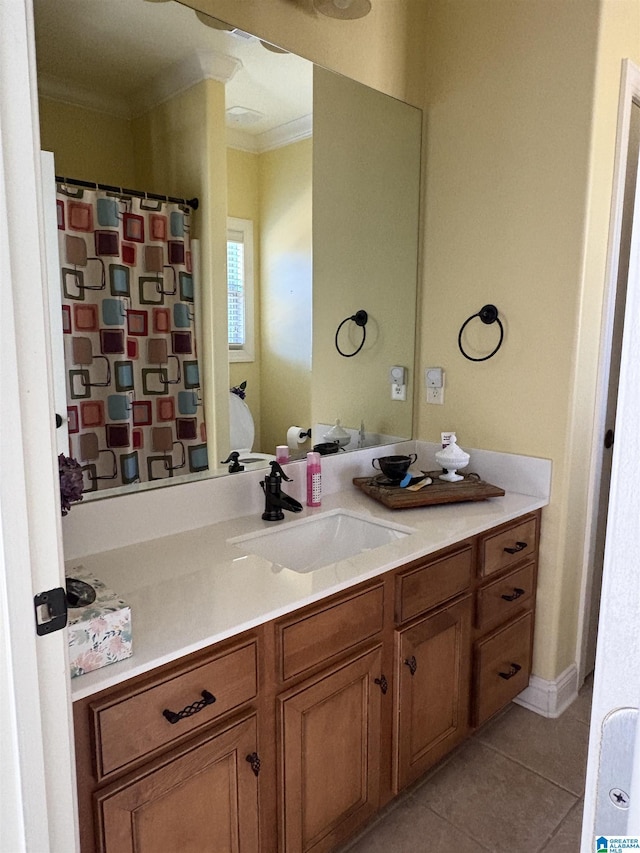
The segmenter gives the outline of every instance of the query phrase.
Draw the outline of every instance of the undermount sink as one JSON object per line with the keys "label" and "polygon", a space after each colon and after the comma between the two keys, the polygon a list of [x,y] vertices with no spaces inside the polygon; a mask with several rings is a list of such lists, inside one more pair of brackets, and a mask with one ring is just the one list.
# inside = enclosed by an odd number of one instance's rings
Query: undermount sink
{"label": "undermount sink", "polygon": [[241,548],[244,552],[262,557],[279,566],[300,573],[308,573],[365,551],[369,551],[416,532],[411,528],[389,522],[374,520],[343,510],[333,510],[328,512],[287,523],[271,530],[261,531],[228,540],[229,544]]}

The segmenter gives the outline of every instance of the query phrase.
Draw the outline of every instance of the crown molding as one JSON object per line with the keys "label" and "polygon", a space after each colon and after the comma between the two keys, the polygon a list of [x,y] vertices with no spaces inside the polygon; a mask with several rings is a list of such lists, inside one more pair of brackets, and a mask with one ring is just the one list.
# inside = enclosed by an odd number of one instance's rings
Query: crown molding
{"label": "crown molding", "polygon": [[79,84],[48,75],[39,75],[38,82],[39,93],[42,97],[120,117],[131,119],[144,113],[206,79],[214,80],[226,84],[242,66],[242,62],[237,58],[209,51],[197,50],[189,56],[160,72],[149,85],[141,87],[129,97],[111,95],[86,88]]}
{"label": "crown molding", "polygon": [[209,51],[197,50],[184,59],[164,70],[154,78],[150,85],[143,87],[132,95],[131,99],[132,109],[132,116],[140,115],[158,105],[183,92],[205,79],[213,80],[227,84],[242,66],[241,59]]}
{"label": "crown molding", "polygon": [[277,149],[312,136],[313,124],[313,116],[309,114],[258,134],[253,134],[234,128],[227,128],[227,145],[235,149],[258,154]]}
{"label": "crown molding", "polygon": [[128,100],[122,97],[114,96],[88,89],[78,84],[49,75],[39,74],[38,79],[38,92],[41,97],[122,118],[131,118],[131,106]]}

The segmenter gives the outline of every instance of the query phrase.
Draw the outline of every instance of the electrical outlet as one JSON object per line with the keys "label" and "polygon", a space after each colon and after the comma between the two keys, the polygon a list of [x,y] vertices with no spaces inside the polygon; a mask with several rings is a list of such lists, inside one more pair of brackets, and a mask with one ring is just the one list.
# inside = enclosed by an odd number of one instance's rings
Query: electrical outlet
{"label": "electrical outlet", "polygon": [[406,384],[398,384],[394,382],[391,386],[391,399],[398,401],[406,401],[407,397],[406,388]]}
{"label": "electrical outlet", "polygon": [[427,387],[426,400],[427,404],[432,404],[443,405],[444,401],[444,388],[440,387]]}

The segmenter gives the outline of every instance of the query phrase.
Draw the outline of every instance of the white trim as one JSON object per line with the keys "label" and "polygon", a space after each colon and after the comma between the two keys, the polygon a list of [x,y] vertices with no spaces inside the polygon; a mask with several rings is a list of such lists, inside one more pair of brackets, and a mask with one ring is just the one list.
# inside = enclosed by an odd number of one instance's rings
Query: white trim
{"label": "white trim", "polygon": [[164,70],[154,78],[150,85],[143,88],[131,95],[132,115],[139,115],[183,92],[205,79],[213,80],[227,84],[242,66],[242,62],[238,58],[203,50],[196,50],[193,54]]}
{"label": "white trim", "polygon": [[33,14],[30,0],[13,0],[0,3],[0,225],[2,264],[1,336],[0,417],[4,428],[0,445],[0,518],[2,529],[0,560],[0,593],[3,631],[1,676],[3,727],[8,716],[8,730],[13,736],[7,769],[3,764],[3,797],[19,808],[5,827],[5,803],[2,807],[2,845],[5,850],[45,853],[71,853],[78,848],[77,814],[75,804],[75,773],[66,631],[36,638],[33,602],[34,592],[60,585],[63,575],[59,495],[50,358],[48,299],[43,262],[46,255],[41,205],[40,163]]}
{"label": "white trim", "polygon": [[76,82],[69,81],[50,75],[40,75],[38,82],[39,95],[43,98],[53,100],[57,102],[76,106],[121,118],[131,118],[132,114],[131,105],[125,98],[87,88]]}
{"label": "white trim", "polygon": [[512,701],[547,718],[557,718],[571,705],[578,695],[578,674],[577,665],[574,663],[551,682],[534,675],[530,677],[529,686]]}
{"label": "white trim", "polygon": [[231,127],[227,127],[227,143],[228,147],[238,150],[259,154],[282,147],[312,137],[313,133],[313,115],[309,114],[257,134],[253,134]]}
{"label": "white trim", "polygon": [[584,679],[584,659],[589,628],[590,607],[593,590],[597,524],[598,520],[600,483],[603,465],[603,442],[609,384],[619,262],[619,257],[625,189],[632,99],[640,103],[640,69],[627,59],[622,61],[622,71],[618,112],[616,146],[605,281],[597,387],[596,394],[593,439],[589,466],[591,471],[587,500],[587,523],[585,531],[582,578],[577,635],[577,661],[580,684]]}
{"label": "white trim", "polygon": [[142,87],[128,97],[111,95],[86,88],[76,82],[66,81],[51,75],[39,75],[38,85],[40,93],[43,97],[124,118],[133,118],[144,113],[206,79],[214,80],[227,84],[242,66],[241,60],[235,57],[204,50],[196,50],[190,55],[162,71],[146,86]]}

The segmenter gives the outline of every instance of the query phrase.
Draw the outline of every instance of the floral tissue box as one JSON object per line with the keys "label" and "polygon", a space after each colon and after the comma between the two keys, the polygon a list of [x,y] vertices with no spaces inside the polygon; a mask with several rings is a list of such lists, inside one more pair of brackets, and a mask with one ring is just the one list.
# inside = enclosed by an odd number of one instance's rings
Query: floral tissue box
{"label": "floral tissue box", "polygon": [[131,608],[101,581],[81,566],[75,566],[67,569],[67,576],[83,581],[95,589],[96,595],[95,600],[90,604],[77,607],[68,606],[68,619],[67,623],[71,677],[75,677],[127,658],[132,655]]}

